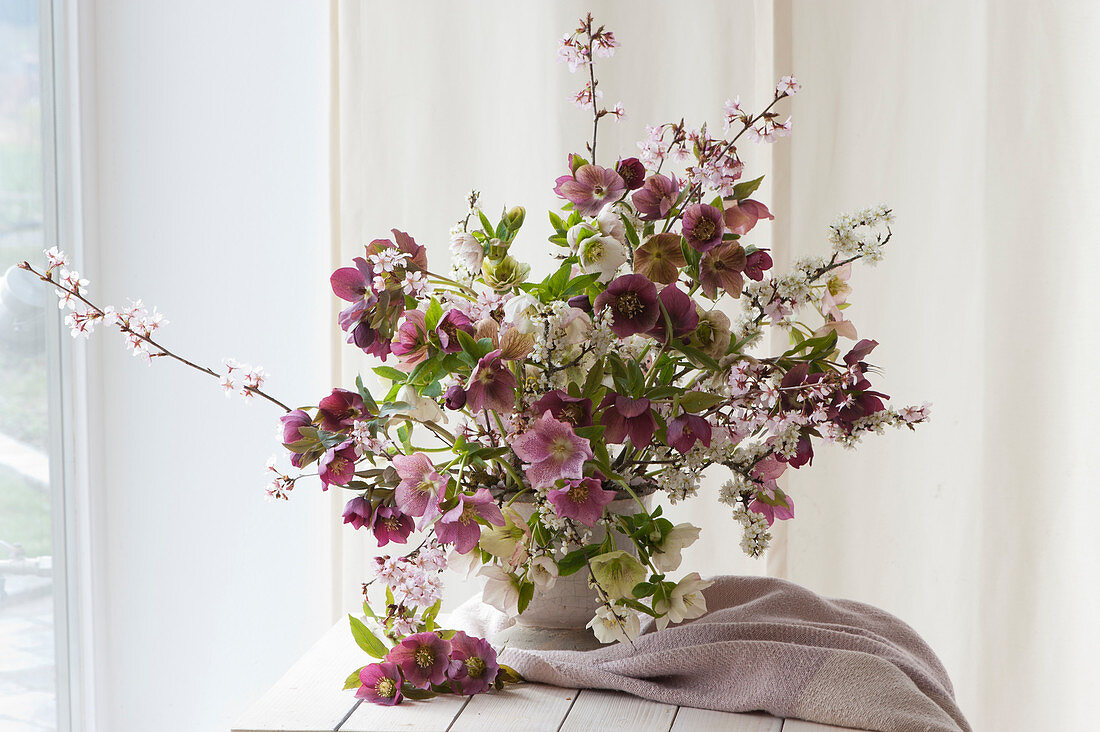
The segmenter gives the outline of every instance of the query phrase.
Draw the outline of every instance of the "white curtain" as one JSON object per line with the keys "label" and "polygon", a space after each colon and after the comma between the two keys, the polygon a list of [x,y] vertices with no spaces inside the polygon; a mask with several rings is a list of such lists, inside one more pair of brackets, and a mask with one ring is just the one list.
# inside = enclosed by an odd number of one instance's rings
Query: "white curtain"
{"label": "white curtain", "polygon": [[[1095,243],[1100,213],[1090,198],[1100,187],[1100,152],[1093,129],[1098,116],[1100,9],[1090,2],[745,2],[339,4],[339,225],[343,260],[392,226],[408,229],[438,262],[446,257],[446,230],[461,213],[464,191],[477,186],[488,208],[522,203],[530,211],[520,253],[540,269],[542,210],[556,203],[550,189],[568,151],[581,149],[588,133],[586,117],[564,100],[579,81],[553,60],[557,38],[588,8],[618,34],[623,48],[601,68],[601,89],[625,103],[629,117],[600,140],[605,154],[631,154],[645,124],[673,118],[717,122],[722,101],[736,94],[757,106],[781,73],[795,72],[805,89],[790,102],[795,134],[772,148],[751,150],[747,169],[770,173],[771,185],[760,194],[777,216],[769,231],[779,264],[823,249],[826,226],[839,212],[886,201],[898,215],[887,259],[875,269],[856,268],[851,316],[863,335],[882,342],[873,359],[885,369],[884,388],[899,402],[933,401],[933,421],[915,431],[867,439],[857,454],[827,447],[789,482],[799,516],[780,530],[766,569],[823,593],[877,604],[910,622],[940,654],[955,682],[960,703],[978,730],[1088,729],[1093,716],[1085,690],[1100,680],[1091,654],[1100,646],[1097,560],[1100,543],[1092,523],[1100,504],[1089,480],[1100,468],[1092,419],[1100,407],[1090,368],[1100,354],[1100,293],[1091,280],[1100,263]],[[705,528],[688,561],[707,573],[759,573],[764,567],[740,557],[734,527],[707,501],[722,478],[714,476],[695,503],[677,509]],[[353,356],[344,362],[346,382],[365,364]],[[349,547],[345,557],[363,557],[363,547]],[[348,588],[359,579],[347,561]]]}

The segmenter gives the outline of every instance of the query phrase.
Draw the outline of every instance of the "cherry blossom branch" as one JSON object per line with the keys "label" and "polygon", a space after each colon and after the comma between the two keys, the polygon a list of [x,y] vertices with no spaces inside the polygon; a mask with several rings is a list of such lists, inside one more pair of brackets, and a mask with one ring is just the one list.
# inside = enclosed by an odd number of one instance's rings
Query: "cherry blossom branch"
{"label": "cherry blossom branch", "polygon": [[[136,330],[123,320],[116,317],[114,323],[119,330],[154,348],[157,352],[148,354],[150,358],[166,356],[184,365],[214,378],[222,380],[228,377],[208,367],[200,365],[171,351],[151,337]],[[49,270],[45,273],[39,271],[25,260],[17,266],[34,274],[42,281],[50,284],[83,304],[100,319],[109,322],[109,313],[86,298],[79,291],[79,287],[67,287],[53,278]],[[291,408],[279,400],[262,390],[257,386],[241,385],[245,391],[257,395],[289,412]]]}

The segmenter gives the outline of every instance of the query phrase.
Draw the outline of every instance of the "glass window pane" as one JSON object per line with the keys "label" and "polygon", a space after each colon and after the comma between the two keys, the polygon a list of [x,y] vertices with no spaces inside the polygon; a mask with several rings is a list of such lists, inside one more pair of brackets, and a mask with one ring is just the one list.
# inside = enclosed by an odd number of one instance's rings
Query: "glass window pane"
{"label": "glass window pane", "polygon": [[34,0],[0,0],[0,729],[57,729],[52,570],[51,556],[56,543],[51,535],[51,492],[47,446],[48,442],[46,309],[55,306],[33,276],[13,266],[21,260],[39,261],[44,243],[44,216],[42,94],[39,4]]}

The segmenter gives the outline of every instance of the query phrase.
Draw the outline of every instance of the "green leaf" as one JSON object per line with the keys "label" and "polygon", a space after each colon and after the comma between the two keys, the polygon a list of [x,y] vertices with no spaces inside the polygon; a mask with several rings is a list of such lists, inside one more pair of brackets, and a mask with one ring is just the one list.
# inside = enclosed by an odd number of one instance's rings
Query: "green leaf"
{"label": "green leaf", "polygon": [[361,376],[357,375],[355,381],[356,388],[364,403],[368,411],[373,414],[378,412],[378,408],[377,404],[369,392],[364,385]]}
{"label": "green leaf", "polygon": [[522,614],[527,608],[533,598],[534,591],[535,587],[533,583],[529,582],[523,582],[520,587],[519,593],[518,608],[519,613]]}
{"label": "green leaf", "polygon": [[438,696],[436,692],[430,690],[426,690],[415,687],[407,683],[404,683],[401,690],[402,695],[409,699],[416,700],[426,700]]}
{"label": "green leaf", "polygon": [[578,154],[574,153],[572,156],[572,167],[571,172],[575,173],[578,169],[584,165],[588,164],[588,161],[583,157]]}
{"label": "green leaf", "polygon": [[683,344],[673,343],[673,347],[691,358],[692,360],[705,365],[712,370],[718,371],[720,368],[719,364],[715,360],[698,349]]}
{"label": "green leaf", "polygon": [[555,272],[544,280],[544,285],[548,294],[551,299],[559,299],[564,291],[569,279],[572,268],[572,264],[566,263]]}
{"label": "green leaf", "polygon": [[558,562],[559,576],[568,576],[576,572],[587,565],[587,560],[602,552],[599,545],[588,545],[567,554]]}
{"label": "green leaf", "polygon": [[551,223],[558,234],[563,234],[567,231],[560,216],[559,216],[552,211],[550,211],[549,216]]}
{"label": "green leaf", "polygon": [[684,411],[692,413],[697,413],[727,400],[721,395],[698,391],[689,391],[680,398],[680,406]]}
{"label": "green leaf", "polygon": [[359,620],[353,616],[349,614],[349,619],[353,637],[360,648],[370,655],[377,658],[384,658],[387,654],[389,649]]}
{"label": "green leaf", "polygon": [[499,673],[498,678],[500,678],[506,683],[519,683],[524,681],[524,679],[515,669],[503,664],[499,664]]}
{"label": "green leaf", "polygon": [[820,337],[806,339],[783,354],[784,358],[794,356],[805,349],[810,352],[804,357],[808,360],[812,360],[828,353],[835,347],[837,340],[837,334],[834,330]]}
{"label": "green leaf", "polygon": [[406,379],[406,374],[393,367],[385,366],[381,366],[371,369],[380,377],[385,378],[396,383],[405,383]]}
{"label": "green leaf", "polygon": [[739,183],[735,185],[732,197],[740,201],[747,198],[758,189],[764,178],[763,175],[756,179]]}
{"label": "green leaf", "polygon": [[431,299],[425,315],[426,330],[430,331],[434,330],[440,321],[443,315],[442,307],[438,301],[433,297]]}
{"label": "green leaf", "polygon": [[360,671],[366,666],[363,666],[351,673],[347,678],[343,687],[344,690],[357,689],[362,685],[359,677]]}
{"label": "green leaf", "polygon": [[632,593],[635,598],[644,598],[653,594],[656,590],[656,586],[649,582],[643,582],[636,585],[633,589]]}
{"label": "green leaf", "polygon": [[373,619],[377,619],[376,615],[370,607],[368,602],[364,600],[363,607],[364,615]]}
{"label": "green leaf", "polygon": [[483,230],[487,236],[492,237],[494,234],[494,228],[489,220],[484,213],[479,210],[478,214]]}

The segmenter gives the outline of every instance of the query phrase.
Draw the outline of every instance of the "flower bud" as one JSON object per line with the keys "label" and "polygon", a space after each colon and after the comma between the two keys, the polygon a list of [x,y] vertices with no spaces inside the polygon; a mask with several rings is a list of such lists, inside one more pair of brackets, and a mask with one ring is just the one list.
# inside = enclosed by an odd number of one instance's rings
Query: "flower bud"
{"label": "flower bud", "polygon": [[509,230],[515,232],[522,226],[525,218],[525,209],[520,206],[514,206],[504,214],[503,219],[506,226]]}
{"label": "flower bud", "polygon": [[456,384],[448,388],[444,396],[444,402],[446,407],[451,410],[457,410],[461,409],[465,406],[467,399],[467,395],[465,389],[461,386]]}
{"label": "flower bud", "polygon": [[486,252],[486,258],[489,260],[498,261],[506,257],[510,246],[510,241],[504,241],[500,239],[494,238],[487,241]]}

